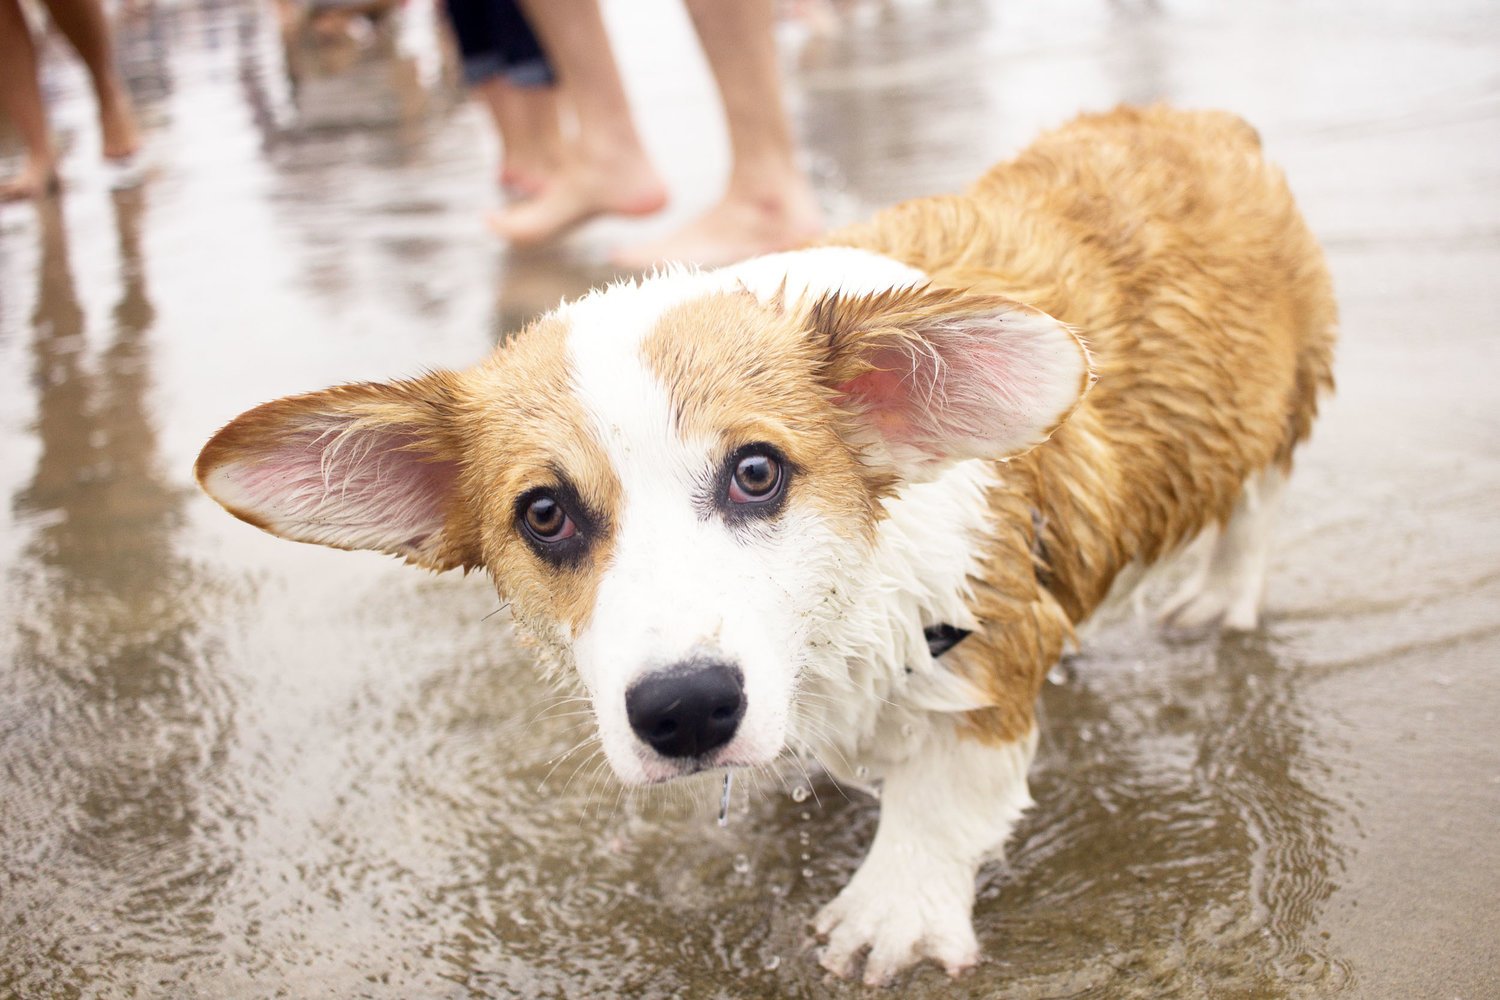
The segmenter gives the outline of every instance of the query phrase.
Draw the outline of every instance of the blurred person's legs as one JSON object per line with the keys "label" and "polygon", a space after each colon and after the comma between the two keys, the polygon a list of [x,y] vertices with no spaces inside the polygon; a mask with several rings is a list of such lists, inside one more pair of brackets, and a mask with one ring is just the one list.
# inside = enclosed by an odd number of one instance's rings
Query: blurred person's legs
{"label": "blurred person's legs", "polygon": [[0,105],[16,128],[26,148],[24,165],[19,173],[0,182],[0,200],[9,201],[40,196],[55,190],[57,183],[57,153],[48,131],[39,85],[35,44],[17,0],[0,0]]}
{"label": "blurred person's legs", "polygon": [[687,0],[687,7],[716,80],[724,106],[731,147],[731,171],[724,197],[711,209],[678,233],[616,254],[616,263],[637,268],[668,260],[690,261],[706,266],[718,266],[763,253],[790,248],[817,235],[822,230],[822,215],[807,177],[797,164],[795,147],[782,98],[774,35],[774,0]]}
{"label": "blurred person's legs", "polygon": [[114,51],[110,27],[100,0],[47,0],[47,6],[54,22],[71,44],[88,70],[98,103],[104,157],[113,160],[127,159],[139,150],[140,138],[131,100],[114,61]]}
{"label": "blurred person's legs", "polygon": [[523,6],[558,74],[563,99],[576,118],[577,135],[563,146],[561,169],[538,196],[491,216],[491,224],[498,234],[519,246],[545,242],[600,214],[643,215],[657,211],[666,204],[666,191],[639,139],[596,0],[529,0]]}
{"label": "blurred person's legs", "polygon": [[[39,86],[36,46],[17,0],[0,0],[0,93],[5,111],[13,118],[27,148],[26,165],[17,177],[0,183],[0,200],[14,200],[46,194],[57,189],[57,152],[49,134]],[[97,100],[104,156],[111,161],[126,161],[139,149],[140,139],[131,101],[114,63],[109,25],[99,0],[46,0],[51,19],[80,56],[89,73]]]}
{"label": "blurred person's legs", "polygon": [[502,142],[501,184],[518,195],[537,195],[560,166],[562,145],[555,77],[546,55],[515,0],[449,0],[445,6],[462,57],[464,82],[480,97]]}

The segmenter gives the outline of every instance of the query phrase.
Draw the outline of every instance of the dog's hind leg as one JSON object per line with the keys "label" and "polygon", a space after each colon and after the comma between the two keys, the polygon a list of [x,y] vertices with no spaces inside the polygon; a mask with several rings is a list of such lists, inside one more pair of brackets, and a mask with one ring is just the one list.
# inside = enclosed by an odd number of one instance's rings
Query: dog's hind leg
{"label": "dog's hind leg", "polygon": [[1286,475],[1279,467],[1269,466],[1248,479],[1240,499],[1228,522],[1218,530],[1205,559],[1167,603],[1161,620],[1168,628],[1190,630],[1220,622],[1226,630],[1247,631],[1257,628],[1264,594],[1270,538],[1286,483]]}

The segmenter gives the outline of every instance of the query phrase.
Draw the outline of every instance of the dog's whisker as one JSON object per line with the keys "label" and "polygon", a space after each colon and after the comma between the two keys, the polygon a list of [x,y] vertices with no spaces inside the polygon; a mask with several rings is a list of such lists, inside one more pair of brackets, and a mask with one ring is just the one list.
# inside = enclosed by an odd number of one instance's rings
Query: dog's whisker
{"label": "dog's whisker", "polygon": [[554,709],[567,706],[573,703],[588,704],[590,700],[571,694],[558,693],[549,696],[536,706],[535,711],[527,720],[525,724],[529,725],[539,719],[546,717],[546,714]]}
{"label": "dog's whisker", "polygon": [[[827,756],[837,758],[847,772],[852,773],[856,770],[836,742],[827,733],[822,725],[809,724],[806,733],[809,748],[815,760],[823,756],[820,750],[827,752]],[[783,750],[783,754],[798,757],[798,764],[806,771],[796,750],[789,746]],[[841,782],[835,781],[834,786],[846,801],[850,801]]]}
{"label": "dog's whisker", "polygon": [[601,790],[610,772],[607,761],[600,759],[597,763],[588,782],[585,798],[586,803],[598,804]]}
{"label": "dog's whisker", "polygon": [[613,822],[618,815],[621,803],[629,794],[629,790],[622,784],[617,785],[615,793],[608,816],[604,818],[606,822]]}
{"label": "dog's whisker", "polygon": [[[574,696],[554,696],[553,700],[542,706],[530,717],[520,724],[517,730],[518,737],[527,737],[538,723],[593,716],[592,706],[588,699],[581,699]],[[556,709],[565,708],[575,701],[588,707],[568,712],[557,712]]]}
{"label": "dog's whisker", "polygon": [[[599,738],[597,730],[592,727],[584,727],[583,737],[568,748],[547,759],[548,763],[564,759],[582,747],[591,742],[597,742]],[[573,728],[576,734],[579,727],[575,724]]]}
{"label": "dog's whisker", "polygon": [[527,726],[533,725],[539,722],[552,722],[569,719],[584,718],[594,718],[596,713],[590,708],[585,708],[572,711],[555,713],[538,716],[528,721]]}
{"label": "dog's whisker", "polygon": [[[565,796],[580,772],[596,762],[597,747],[602,743],[597,735],[592,734],[574,747],[563,759],[583,748],[593,746],[595,750],[577,763],[559,793],[560,796]],[[553,771],[562,763],[562,759],[553,765]],[[543,783],[550,778],[552,772],[550,770]]]}

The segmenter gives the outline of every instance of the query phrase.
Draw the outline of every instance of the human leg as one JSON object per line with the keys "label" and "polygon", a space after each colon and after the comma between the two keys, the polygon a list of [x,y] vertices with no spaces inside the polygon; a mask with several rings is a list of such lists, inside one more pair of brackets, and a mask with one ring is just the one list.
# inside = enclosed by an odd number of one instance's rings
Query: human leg
{"label": "human leg", "polygon": [[111,31],[99,0],[45,0],[52,19],[76,51],[88,70],[98,102],[104,156],[112,161],[131,157],[140,147],[140,138],[132,103],[115,63]]}
{"label": "human leg", "polygon": [[554,75],[546,55],[515,0],[450,0],[444,5],[462,57],[464,80],[485,107],[502,144],[501,184],[510,190],[529,197],[538,194],[559,167],[562,144]]}
{"label": "human leg", "polygon": [[0,181],[0,201],[20,200],[39,196],[54,190],[57,184],[57,153],[49,134],[38,80],[35,44],[17,0],[0,0],[0,106],[15,125],[26,149],[24,166],[17,175]]}
{"label": "human leg", "polygon": [[524,197],[533,197],[541,193],[559,169],[562,155],[562,142],[557,98],[549,87],[516,87],[505,75],[494,75],[473,86],[501,139],[502,151],[501,184],[507,190]]}
{"label": "human leg", "polygon": [[775,44],[773,0],[687,0],[687,7],[716,80],[725,111],[731,147],[732,167],[724,196],[712,209],[681,231],[617,255],[617,263],[643,267],[662,260],[687,260],[706,265],[720,265],[761,253],[789,248],[817,234],[822,228],[822,215],[805,174],[797,164],[795,146],[783,105]]}
{"label": "human leg", "polygon": [[639,139],[596,0],[534,0],[523,6],[557,73],[565,101],[576,117],[577,136],[564,146],[561,168],[555,180],[540,196],[496,214],[490,221],[497,233],[519,246],[544,242],[599,214],[645,215],[659,210],[666,203],[666,192]]}
{"label": "human leg", "polygon": [[496,94],[510,123],[510,132],[515,138],[504,152],[505,158],[501,179],[502,184],[529,196],[537,195],[559,169],[562,161],[562,134],[556,75],[547,56],[517,0],[501,0],[497,3],[498,45],[505,64],[504,84]]}

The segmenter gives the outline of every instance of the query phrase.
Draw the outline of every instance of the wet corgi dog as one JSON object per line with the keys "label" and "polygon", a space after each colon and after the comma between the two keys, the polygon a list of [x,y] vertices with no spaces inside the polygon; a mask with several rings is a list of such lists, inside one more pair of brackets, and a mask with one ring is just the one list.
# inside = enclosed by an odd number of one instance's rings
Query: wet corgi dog
{"label": "wet corgi dog", "polygon": [[390,553],[432,570],[483,568],[547,663],[577,679],[591,700],[604,752],[621,782],[649,785],[707,769],[762,766],[790,750],[815,756],[836,778],[880,782],[879,828],[862,867],[815,919],[825,967],[875,983],[926,957],[957,973],[979,959],[971,915],[976,872],[1029,804],[1027,773],[1038,739],[1033,705],[1048,669],[1114,586],[1205,535],[1206,561],[1166,614],[1177,624],[1254,628],[1260,610],[1270,525],[1297,445],[1308,435],[1321,391],[1329,389],[1335,306],[1321,253],[1252,129],[1231,115],[1151,108],[1084,117],[1048,135],[961,194],[910,201],[811,246],[708,272],[674,269],[593,292],[537,319],[472,368],[382,384],[354,384],[279,400],[243,413],[205,445],[195,469],[202,487],[235,516],[287,539]]}

